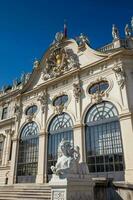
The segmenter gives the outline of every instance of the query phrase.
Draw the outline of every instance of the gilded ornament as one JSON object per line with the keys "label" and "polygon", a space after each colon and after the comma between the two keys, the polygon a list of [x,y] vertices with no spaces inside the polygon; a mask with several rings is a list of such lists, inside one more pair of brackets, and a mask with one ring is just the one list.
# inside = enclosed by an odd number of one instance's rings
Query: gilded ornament
{"label": "gilded ornament", "polygon": [[55,78],[58,77],[67,71],[72,69],[75,68],[79,67],[79,61],[77,55],[70,49],[66,49],[60,47],[53,49],[53,50],[50,54],[48,58],[46,59],[44,72],[43,73],[43,79],[46,80],[51,78]]}

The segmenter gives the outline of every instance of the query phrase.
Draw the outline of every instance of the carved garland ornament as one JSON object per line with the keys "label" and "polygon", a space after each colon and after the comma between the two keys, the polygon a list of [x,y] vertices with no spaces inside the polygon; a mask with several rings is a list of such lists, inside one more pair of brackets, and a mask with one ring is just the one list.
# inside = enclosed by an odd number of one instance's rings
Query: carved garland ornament
{"label": "carved garland ornament", "polygon": [[40,102],[41,106],[42,113],[44,113],[46,109],[48,100],[47,101],[48,97],[47,93],[45,90],[43,93],[42,91],[39,95],[38,99],[36,99]]}
{"label": "carved garland ornament", "polygon": [[36,104],[32,103],[27,107],[26,108],[24,112],[26,117],[26,122],[30,122],[35,118],[36,114],[36,112],[34,113],[28,113],[27,115],[27,110],[31,107],[35,105]]}
{"label": "carved garland ornament", "polygon": [[71,50],[73,49],[65,49],[61,47],[57,47],[55,48],[54,48],[49,56],[46,60],[45,67],[45,68],[42,76],[44,81],[45,80],[52,78],[55,78],[61,75],[65,72],[71,69],[79,67],[79,63],[78,56]]}
{"label": "carved garland ornament", "polygon": [[22,108],[18,102],[16,102],[14,108],[14,114],[17,122],[19,120],[20,116],[22,113]]}
{"label": "carved garland ornament", "polygon": [[52,104],[54,108],[54,111],[55,113],[60,115],[60,113],[61,115],[65,107],[66,109],[67,106],[67,102],[63,103],[59,105],[54,105],[54,101],[57,100],[55,99],[64,95],[68,95],[67,94],[66,92],[60,92],[57,96],[56,94],[52,100]]}
{"label": "carved garland ornament", "polygon": [[73,91],[76,102],[78,102],[80,98],[82,91],[80,84],[81,83],[74,83],[73,86]]}

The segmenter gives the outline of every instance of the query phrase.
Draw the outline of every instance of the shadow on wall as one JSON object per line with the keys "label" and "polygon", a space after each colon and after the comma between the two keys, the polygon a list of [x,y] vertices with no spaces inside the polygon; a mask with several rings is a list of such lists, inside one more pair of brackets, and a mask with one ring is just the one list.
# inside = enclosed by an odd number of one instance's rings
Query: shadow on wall
{"label": "shadow on wall", "polygon": [[124,183],[120,183],[120,181],[117,185],[117,183],[112,183],[112,181],[108,180],[104,181],[97,181],[95,182],[94,191],[94,200],[133,200],[133,185],[129,185]]}

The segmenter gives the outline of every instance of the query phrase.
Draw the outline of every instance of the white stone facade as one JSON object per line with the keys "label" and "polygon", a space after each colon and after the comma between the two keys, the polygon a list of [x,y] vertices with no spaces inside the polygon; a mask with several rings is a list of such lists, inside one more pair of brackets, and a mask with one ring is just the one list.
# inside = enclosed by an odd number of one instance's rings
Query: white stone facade
{"label": "white stone facade", "polygon": [[[110,177],[116,180],[124,180],[129,182],[133,182],[133,107],[133,36],[124,40],[127,46],[123,46],[123,42],[118,38],[113,40],[112,44],[104,47],[99,50],[95,50],[90,47],[85,39],[81,38],[82,42],[78,43],[73,39],[56,38],[54,45],[50,46],[41,60],[34,63],[32,74],[23,78],[22,76],[20,85],[15,83],[11,89],[3,89],[0,94],[0,135],[4,137],[3,141],[2,152],[0,167],[0,184],[12,184],[16,183],[19,146],[21,132],[26,124],[33,121],[38,125],[39,130],[38,163],[37,172],[35,180],[36,183],[43,183],[47,182],[47,167],[48,135],[48,130],[52,119],[63,112],[69,114],[73,122],[73,131],[74,145],[78,145],[80,147],[81,161],[86,162],[87,153],[86,150],[85,123],[85,118],[88,111],[92,106],[101,102],[110,102],[115,106],[118,112],[118,116],[120,123],[124,161],[124,171],[115,171],[91,173],[92,177]],[[91,95],[88,91],[91,86],[103,80],[107,81],[109,86],[105,92]],[[53,103],[56,98],[56,97],[63,95],[68,95],[68,100],[62,107],[54,106]],[[26,115],[27,108],[33,105],[37,105],[37,112],[33,115]],[[7,107],[7,112],[3,118],[3,109]],[[54,64],[51,64],[51,60],[54,60]]]}

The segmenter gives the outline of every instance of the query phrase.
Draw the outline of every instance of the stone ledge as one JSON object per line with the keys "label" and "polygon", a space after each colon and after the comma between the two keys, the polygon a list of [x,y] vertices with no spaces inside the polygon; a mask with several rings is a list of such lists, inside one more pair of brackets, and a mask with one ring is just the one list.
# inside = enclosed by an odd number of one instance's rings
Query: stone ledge
{"label": "stone ledge", "polygon": [[118,187],[116,188],[121,188],[133,190],[133,183],[123,182],[113,182],[113,186]]}

